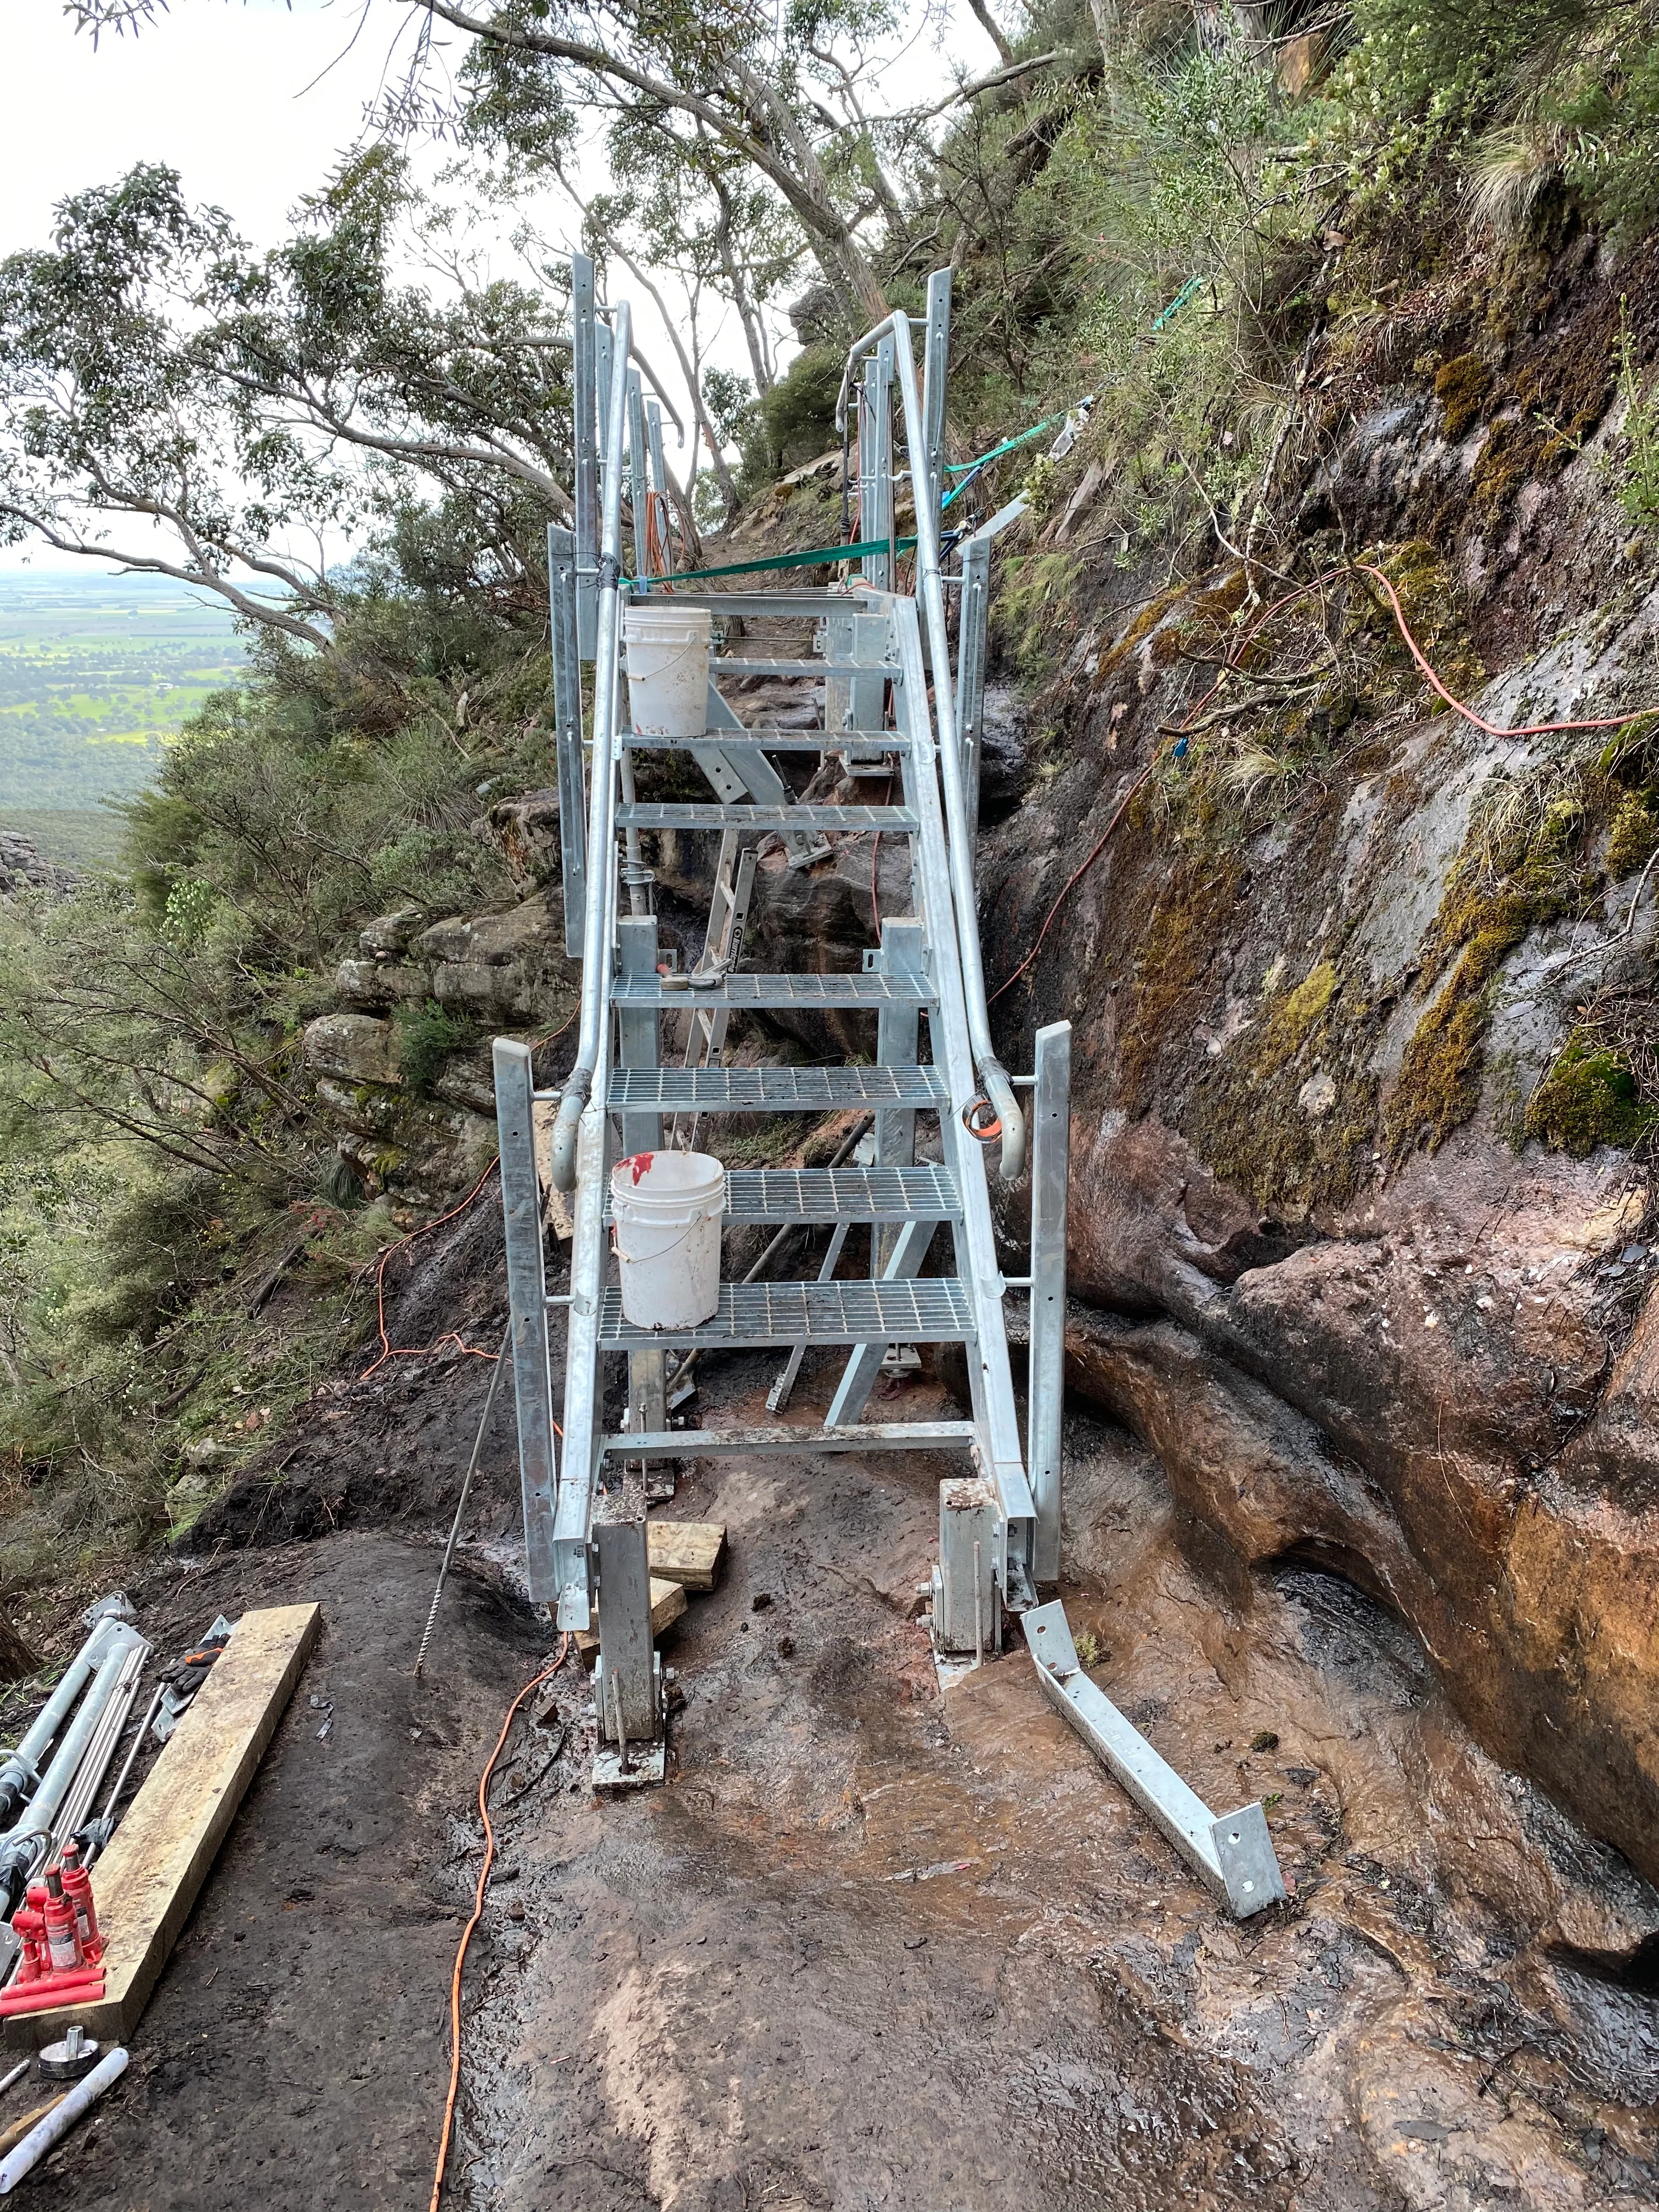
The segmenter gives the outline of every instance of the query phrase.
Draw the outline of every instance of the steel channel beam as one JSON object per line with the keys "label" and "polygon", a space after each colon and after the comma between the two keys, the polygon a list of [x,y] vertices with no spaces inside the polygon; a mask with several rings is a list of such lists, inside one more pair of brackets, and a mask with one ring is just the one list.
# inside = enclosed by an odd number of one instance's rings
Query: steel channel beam
{"label": "steel channel beam", "polygon": [[[856,1425],[880,1370],[887,1345],[880,1341],[868,1341],[854,1346],[824,1420],[826,1428]],[[890,1282],[914,1279],[919,1276],[939,1222],[912,1218],[893,1232],[895,1241],[880,1270],[878,1279]]]}
{"label": "steel channel beam", "polygon": [[[878,1015],[878,1065],[915,1066],[918,1061],[920,1035],[920,1001],[883,1006]],[[883,973],[925,981],[926,963],[922,926],[919,919],[902,918],[884,922],[879,961]],[[874,1125],[873,1166],[907,1168],[915,1162],[915,1111],[913,1108],[878,1110]],[[895,1237],[890,1230],[872,1237],[872,1274],[879,1274],[890,1254]]]}
{"label": "steel channel beam", "polygon": [[[659,1350],[629,1353],[630,1430],[661,1430],[666,1427],[665,1354]],[[660,1016],[655,1006],[629,1005],[618,1008],[619,1064],[627,1066],[655,1068],[660,1065]],[[617,924],[619,976],[655,980],[659,954],[658,926],[654,916],[621,917]],[[660,1112],[628,1111],[621,1115],[623,1155],[661,1149],[665,1139]]]}
{"label": "steel channel beam", "polygon": [[939,511],[945,470],[945,400],[948,378],[952,282],[952,271],[948,266],[930,274],[927,292],[922,405],[924,426],[923,435],[936,518]]}
{"label": "steel channel beam", "polygon": [[957,711],[957,728],[970,842],[976,847],[981,781],[985,672],[988,625],[990,544],[988,540],[975,539],[962,547]]}
{"label": "steel channel beam", "polygon": [[1243,1919],[1285,1899],[1286,1892],[1260,1802],[1218,1818],[1091,1680],[1079,1663],[1062,1602],[1055,1601],[1024,1613],[1022,1625],[1043,1693],[1224,1906]]}
{"label": "steel channel beam", "polygon": [[493,1050],[509,1305],[513,1327],[514,1362],[528,1591],[532,1602],[547,1603],[556,1595],[552,1545],[556,1474],[552,1420],[551,1374],[540,1189],[535,1156],[534,1107],[531,1050],[517,1041],[497,1037]]}
{"label": "steel channel beam", "polygon": [[602,1053],[596,1080],[600,1088],[582,1114],[579,1138],[571,1267],[571,1290],[566,1364],[562,1477],[558,1488],[554,1541],[557,1626],[562,1630],[587,1629],[591,1625],[589,1547],[593,1493],[599,1457],[599,1409],[600,1372],[598,1333],[600,1299],[607,1266],[602,1218],[606,1168],[606,1115],[600,1103],[609,1052]]}
{"label": "steel channel beam", "polygon": [[647,495],[662,498],[662,548],[670,571],[672,568],[672,529],[667,496],[668,482],[664,447],[661,407],[655,399],[647,404],[646,413],[647,448],[650,479]]}
{"label": "steel channel beam", "polygon": [[899,599],[892,604],[900,662],[899,704],[911,743],[904,764],[905,798],[918,823],[917,841],[930,975],[939,997],[929,1022],[934,1055],[948,1082],[951,1103],[939,1117],[947,1165],[955,1171],[964,1217],[954,1228],[959,1277],[967,1285],[975,1314],[975,1340],[965,1346],[976,1419],[981,1425],[983,1473],[997,1489],[1001,1520],[998,1571],[1006,1599],[1011,1596],[1008,1565],[1029,1574],[1033,1505],[1024,1463],[1004,1328],[1002,1274],[997,1261],[983,1148],[965,1134],[959,1118],[977,1091],[959,952],[960,937],[952,909],[946,838],[915,602]]}
{"label": "steel channel beam", "polygon": [[1064,1021],[1039,1029],[1035,1038],[1035,1081],[1032,1109],[1032,1208],[1028,1398],[1028,1469],[1036,1509],[1033,1574],[1039,1584],[1059,1580],[1060,1565],[1069,1155],[1069,1092],[1072,1025]]}
{"label": "steel channel beam", "polygon": [[597,574],[599,545],[599,443],[594,262],[586,255],[572,256],[574,450],[574,522],[578,635],[582,661],[592,660],[597,638]]}
{"label": "steel channel beam", "polygon": [[642,1448],[659,1456],[706,1456],[775,1451],[824,1454],[925,1450],[975,1451],[979,1432],[972,1422],[932,1423],[872,1423],[836,1429],[789,1425],[746,1428],[739,1431],[678,1430],[636,1437],[629,1433],[605,1437],[601,1449],[610,1456],[637,1456]]}
{"label": "steel channel beam", "polygon": [[[794,796],[777,769],[757,748],[733,756],[724,753],[717,744],[687,746],[719,797],[725,804],[738,803],[746,797],[763,805],[789,806]],[[799,869],[829,855],[831,848],[822,837],[814,840],[796,830],[782,832],[791,868]],[[735,734],[743,734],[744,726],[720,694],[712,678],[708,687],[708,720],[711,736],[728,728]]]}
{"label": "steel channel beam", "polygon": [[574,536],[568,529],[550,525],[547,534],[552,661],[565,944],[566,955],[576,960],[582,957],[586,897],[586,799],[582,752],[580,667],[577,635]]}
{"label": "steel channel beam", "polygon": [[646,539],[648,477],[645,437],[642,381],[639,369],[630,364],[627,371],[629,490],[635,579],[643,579],[647,574]]}
{"label": "steel channel beam", "polygon": [[661,1714],[656,1684],[656,1662],[650,1616],[648,1553],[646,1523],[643,1519],[600,1526],[595,1533],[599,1557],[600,1654],[595,1677],[595,1699],[602,1741],[615,1743],[617,1717],[629,1746],[654,1747],[661,1734]]}

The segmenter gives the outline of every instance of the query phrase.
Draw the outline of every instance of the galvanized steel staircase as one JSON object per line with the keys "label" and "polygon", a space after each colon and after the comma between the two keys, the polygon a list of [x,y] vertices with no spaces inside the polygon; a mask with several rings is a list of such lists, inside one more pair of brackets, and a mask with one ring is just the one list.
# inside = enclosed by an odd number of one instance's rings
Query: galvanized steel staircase
{"label": "galvanized steel staircase", "polygon": [[[820,650],[805,658],[717,650],[701,737],[663,739],[629,726],[618,651],[623,605],[651,590],[640,519],[661,482],[659,427],[643,404],[626,305],[595,314],[591,263],[575,264],[576,528],[549,532],[567,945],[584,967],[580,1039],[551,1129],[551,1182],[575,1193],[569,1293],[547,1297],[530,1049],[498,1039],[495,1054],[530,1589],[566,1629],[587,1628],[599,1603],[599,1782],[647,1780],[662,1773],[663,1705],[651,1637],[644,1525],[596,1512],[605,1464],[740,1452],[937,1451],[973,1470],[943,1484],[933,1635],[942,1661],[981,1656],[1058,1573],[1069,1048],[1066,1024],[1038,1032],[1033,1093],[1029,1430],[1017,1419],[988,1176],[992,1148],[1006,1179],[1025,1171],[1028,1117],[991,1043],[975,902],[974,861],[988,546],[1011,508],[965,543],[946,575],[940,526],[949,275],[931,280],[921,387],[907,317],[896,313],[850,350],[842,397],[858,414],[862,574],[829,589],[705,592],[675,580],[675,603],[751,619],[810,617]],[[717,1311],[698,1328],[654,1331],[629,1322],[608,1266],[609,1176],[617,1158],[663,1146],[675,1116],[848,1113],[872,1118],[869,1161],[817,1169],[732,1168],[726,1176],[726,1225],[870,1225],[872,1270],[866,1278],[722,1281]],[[858,974],[750,973],[723,931],[739,867],[775,831],[793,866],[811,866],[835,837],[873,833],[909,843],[914,912],[889,921]],[[818,1345],[848,1354],[824,1419],[717,1430],[668,1425],[667,1354]],[[690,976],[665,971],[641,837],[664,830],[719,836],[726,908],[714,916],[704,959]],[[864,1010],[878,1016],[875,1065],[756,1066],[717,1062],[729,1017],[768,1009]],[[863,1412],[890,1346],[962,1345],[972,1407],[962,1421],[864,1421]],[[771,757],[804,752],[891,771],[893,796],[881,805],[802,804]],[[824,722],[814,730],[744,727],[720,684],[756,675],[823,683]],[[639,802],[635,757],[670,747],[690,752],[712,788],[708,803]],[[556,1476],[548,1318],[567,1309],[562,1465]],[[897,590],[899,485],[908,482],[915,510],[915,592]],[[607,1431],[601,1418],[606,1361],[628,1361],[629,1425]],[[694,1046],[681,1066],[665,1050],[664,1015],[692,1010]],[[590,769],[584,774],[580,666],[593,665]],[[636,573],[623,574],[623,488],[631,488]],[[937,1160],[917,1158],[917,1116],[937,1124]],[[960,592],[956,666],[946,620],[946,590]],[[908,467],[895,466],[899,427]]]}

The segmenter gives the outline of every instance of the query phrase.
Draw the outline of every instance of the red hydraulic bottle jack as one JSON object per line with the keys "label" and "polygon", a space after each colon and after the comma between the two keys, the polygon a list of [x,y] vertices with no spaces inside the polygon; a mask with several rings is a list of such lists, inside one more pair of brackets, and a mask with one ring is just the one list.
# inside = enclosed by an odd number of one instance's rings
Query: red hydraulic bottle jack
{"label": "red hydraulic bottle jack", "polygon": [[[0,2018],[96,2001],[105,1994],[105,1973],[101,1964],[89,1959],[81,1935],[81,1917],[75,1895],[66,1887],[64,1877],[54,1869],[43,1882],[30,1883],[25,1902],[13,1916],[12,1925],[22,1946],[21,1961],[13,1980],[0,1994]],[[89,1893],[89,1877],[78,1864],[78,1854],[70,1876],[88,1887],[86,1909],[100,1955],[103,1946],[96,1936]]]}

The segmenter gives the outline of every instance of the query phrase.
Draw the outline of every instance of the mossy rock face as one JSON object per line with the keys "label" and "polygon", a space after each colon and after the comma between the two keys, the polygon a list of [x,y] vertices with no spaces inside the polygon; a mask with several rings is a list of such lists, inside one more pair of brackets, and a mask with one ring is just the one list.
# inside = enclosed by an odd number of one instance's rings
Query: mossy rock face
{"label": "mossy rock face", "polygon": [[1434,377],[1434,391],[1443,411],[1445,436],[1449,443],[1458,444],[1478,418],[1493,383],[1488,367],[1474,355],[1464,355],[1444,363]]}
{"label": "mossy rock face", "polygon": [[1208,858],[1176,866],[1166,880],[1137,947],[1131,1005],[1119,1048],[1119,1075],[1124,1097],[1133,1111],[1142,1112],[1152,1103],[1153,1082],[1159,1064],[1183,1027],[1189,1029],[1211,986],[1218,950],[1237,900],[1241,868],[1237,860]]}
{"label": "mossy rock face", "polygon": [[1659,815],[1655,811],[1651,793],[1646,790],[1629,795],[1619,806],[1611,825],[1606,857],[1607,873],[1610,881],[1617,884],[1638,872],[1659,847]]}
{"label": "mossy rock face", "polygon": [[1255,1204],[1304,1218],[1316,1206],[1343,1205],[1354,1197],[1370,1170],[1377,1123],[1377,1084],[1369,1066],[1379,1018],[1354,980],[1329,958],[1317,962],[1293,988],[1268,1000],[1261,1020],[1196,1079],[1182,1127],[1219,1177],[1249,1194]]}
{"label": "mossy rock face", "polygon": [[1629,1149],[1652,1128],[1659,1113],[1642,1100],[1634,1073],[1623,1055],[1574,1037],[1568,1043],[1527,1105],[1525,1133],[1581,1159],[1604,1146]]}

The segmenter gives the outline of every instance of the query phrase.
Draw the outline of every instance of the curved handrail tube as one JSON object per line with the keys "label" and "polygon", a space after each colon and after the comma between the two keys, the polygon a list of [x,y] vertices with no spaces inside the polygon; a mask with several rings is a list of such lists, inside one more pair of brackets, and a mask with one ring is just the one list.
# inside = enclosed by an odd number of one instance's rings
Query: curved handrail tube
{"label": "curved handrail tube", "polygon": [[577,1055],[562,1095],[552,1132],[550,1171],[554,1188],[567,1193],[576,1188],[578,1128],[591,1091],[606,1017],[611,965],[611,915],[615,873],[615,760],[619,686],[622,466],[627,412],[626,366],[631,352],[631,313],[625,301],[614,310],[614,361],[605,441],[605,470],[599,576],[592,777],[587,835],[588,865],[584,923],[582,996]]}
{"label": "curved handrail tube", "polygon": [[890,331],[894,337],[915,507],[918,594],[927,626],[947,832],[951,889],[970,1039],[977,1075],[1001,1125],[1000,1170],[1005,1181],[1017,1180],[1024,1170],[1026,1149],[1026,1121],[991,1037],[979,927],[966,793],[956,737],[954,697],[943,587],[938,495],[927,454],[908,316],[900,309],[857,342],[848,355],[837,404],[837,426],[842,426],[854,362]]}

